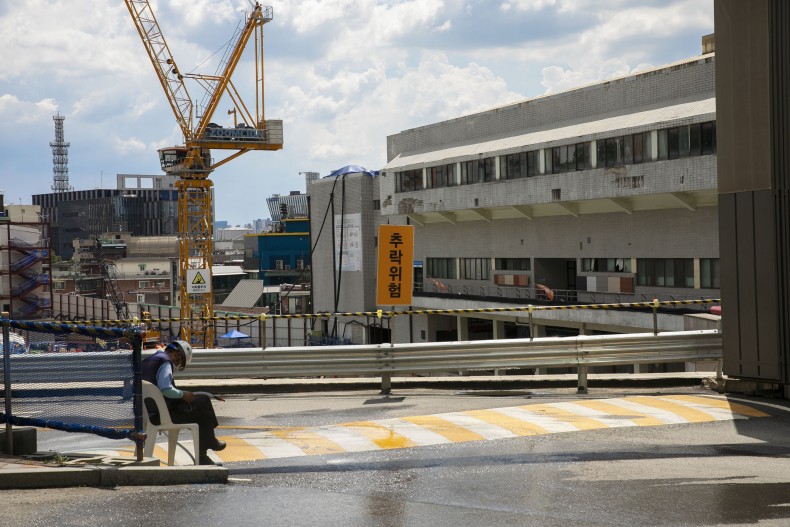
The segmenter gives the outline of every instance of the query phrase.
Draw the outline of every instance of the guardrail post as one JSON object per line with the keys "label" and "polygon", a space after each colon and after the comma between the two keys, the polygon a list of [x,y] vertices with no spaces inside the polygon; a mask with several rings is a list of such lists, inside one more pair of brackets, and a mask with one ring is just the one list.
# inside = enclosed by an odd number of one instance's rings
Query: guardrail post
{"label": "guardrail post", "polygon": [[261,347],[262,351],[266,349],[266,314],[261,314],[259,318],[259,334]]}
{"label": "guardrail post", "polygon": [[658,334],[657,310],[660,304],[659,303],[658,298],[654,299],[652,303],[653,313],[653,317],[654,335]]}
{"label": "guardrail post", "polygon": [[582,394],[588,394],[587,381],[588,367],[586,366],[578,365],[578,370],[577,393]]}
{"label": "guardrail post", "polygon": [[531,304],[529,304],[528,307],[529,329],[530,327],[530,340],[531,342],[534,338],[534,331],[533,314],[534,306]]}
{"label": "guardrail post", "polygon": [[13,446],[13,427],[11,421],[12,411],[11,394],[10,347],[11,349],[10,333],[9,312],[2,312],[3,359],[4,371],[4,378],[5,394],[4,392],[5,406],[6,450],[9,456],[13,456],[14,451]]}
{"label": "guardrail post", "polygon": [[391,374],[383,374],[382,377],[380,394],[385,395],[389,395],[391,392]]}

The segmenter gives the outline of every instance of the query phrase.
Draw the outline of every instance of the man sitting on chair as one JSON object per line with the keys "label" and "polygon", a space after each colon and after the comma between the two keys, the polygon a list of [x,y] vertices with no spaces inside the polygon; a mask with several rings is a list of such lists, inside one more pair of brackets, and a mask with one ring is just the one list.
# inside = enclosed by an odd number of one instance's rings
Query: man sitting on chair
{"label": "man sitting on chair", "polygon": [[[188,343],[182,340],[177,340],[170,343],[164,350],[160,350],[142,361],[142,380],[150,382],[160,389],[164,397],[173,423],[197,423],[199,427],[200,465],[214,465],[213,461],[206,453],[207,449],[222,451],[226,446],[225,442],[217,439],[213,430],[219,425],[209,396],[179,389],[175,386],[173,378],[173,369],[183,370],[190,363],[192,356],[192,348]],[[149,416],[156,425],[158,417],[151,413],[155,408],[149,408]]]}

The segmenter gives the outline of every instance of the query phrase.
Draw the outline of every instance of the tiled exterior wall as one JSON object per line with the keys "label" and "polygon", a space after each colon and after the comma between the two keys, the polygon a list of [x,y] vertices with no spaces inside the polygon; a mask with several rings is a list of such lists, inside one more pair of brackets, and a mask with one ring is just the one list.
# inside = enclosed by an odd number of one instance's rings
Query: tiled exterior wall
{"label": "tiled exterior wall", "polygon": [[484,138],[492,138],[519,134],[528,130],[568,125],[575,120],[586,120],[594,116],[608,116],[632,112],[636,108],[654,105],[656,107],[710,97],[715,92],[714,55],[707,55],[642,73],[552,95],[537,98],[475,114],[404,131],[387,138],[387,158],[390,162],[396,155],[436,149],[443,146],[476,142]]}

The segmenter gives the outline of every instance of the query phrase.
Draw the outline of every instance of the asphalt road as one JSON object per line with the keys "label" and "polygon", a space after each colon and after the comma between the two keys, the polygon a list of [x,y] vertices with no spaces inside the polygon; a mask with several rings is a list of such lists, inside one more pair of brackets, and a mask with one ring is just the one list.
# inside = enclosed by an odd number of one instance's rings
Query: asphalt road
{"label": "asphalt road", "polygon": [[[781,400],[740,398],[742,403],[768,416],[642,426],[591,428],[574,431],[389,449],[224,462],[231,472],[229,485],[4,491],[0,525],[48,526],[165,524],[191,526],[213,525],[432,526],[621,526],[790,525],[790,413]],[[605,391],[579,398],[569,390],[486,393],[411,391],[385,397],[369,393],[322,393],[228,397],[226,403],[216,403],[224,436],[240,437],[307,426],[312,430],[330,425],[465,412],[480,413],[491,409],[553,405],[566,402],[581,402],[595,408],[598,400],[649,397],[652,402],[679,394],[703,393],[699,390],[669,389],[660,391]],[[104,439],[41,431],[38,449],[107,446]]]}

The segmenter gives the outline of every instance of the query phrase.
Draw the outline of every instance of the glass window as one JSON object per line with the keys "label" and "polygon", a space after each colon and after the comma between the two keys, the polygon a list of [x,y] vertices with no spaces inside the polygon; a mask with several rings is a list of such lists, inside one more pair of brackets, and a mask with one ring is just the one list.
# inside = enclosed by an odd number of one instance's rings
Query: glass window
{"label": "glass window", "polygon": [[415,169],[396,173],[396,192],[405,192],[419,190],[423,189],[422,180],[422,169]]}
{"label": "glass window", "polygon": [[701,154],[701,124],[694,124],[689,126],[689,142],[690,146],[689,153],[690,156],[697,156]]}
{"label": "glass window", "polygon": [[529,173],[528,152],[525,152],[505,156],[502,158],[501,169],[503,179],[514,179],[528,177]]}
{"label": "glass window", "polygon": [[596,145],[597,153],[596,151],[597,159],[597,167],[600,168],[606,166],[606,140],[602,139],[597,141]]}
{"label": "glass window", "polygon": [[720,276],[719,259],[700,258],[700,284],[702,288],[720,288]]}
{"label": "glass window", "polygon": [[544,149],[545,155],[544,154],[545,170],[545,174],[549,174],[553,173],[553,149],[547,149]]}
{"label": "glass window", "polygon": [[680,126],[679,129],[679,157],[688,157],[690,150],[690,145],[689,126]]}
{"label": "glass window", "polygon": [[495,266],[496,270],[506,270],[525,271],[529,271],[531,267],[530,260],[529,258],[495,258]]}
{"label": "glass window", "polygon": [[478,165],[478,160],[472,160],[461,163],[461,184],[473,184],[479,182]]}
{"label": "glass window", "polygon": [[456,279],[456,273],[455,258],[426,258],[426,273],[429,278],[439,278]]}
{"label": "glass window", "polygon": [[624,164],[624,137],[606,138],[606,167],[616,166],[620,166]]}
{"label": "glass window", "polygon": [[679,128],[677,127],[667,129],[668,156],[668,159],[677,159],[679,156],[680,145],[679,144]]}
{"label": "glass window", "polygon": [[643,162],[643,136],[642,132],[637,134],[634,134],[632,139],[633,149],[632,159],[634,164],[638,164]]}
{"label": "glass window", "polygon": [[486,258],[463,258],[460,260],[461,268],[461,278],[471,280],[488,280],[490,275],[490,259]]}
{"label": "glass window", "polygon": [[533,177],[538,173],[537,162],[537,151],[531,151],[527,153],[527,173],[528,177]]}
{"label": "glass window", "polygon": [[637,283],[641,286],[653,286],[686,288],[693,288],[694,284],[693,263],[693,259],[688,258],[686,259],[639,259],[637,263]]}
{"label": "glass window", "polygon": [[701,128],[701,136],[702,154],[705,155],[714,154],[716,151],[716,122],[708,122],[706,123],[702,123]]}
{"label": "glass window", "polygon": [[427,188],[437,188],[453,186],[454,184],[454,164],[448,164],[439,166],[431,167],[426,170],[427,176]]}
{"label": "glass window", "polygon": [[591,168],[590,144],[588,141],[584,143],[579,143],[575,145],[575,150],[576,170],[582,170]]}
{"label": "glass window", "polygon": [[658,160],[664,160],[668,159],[668,129],[663,129],[658,131]]}
{"label": "glass window", "polygon": [[624,164],[633,164],[633,137],[629,135],[623,137],[623,145],[624,151],[623,158]]}

